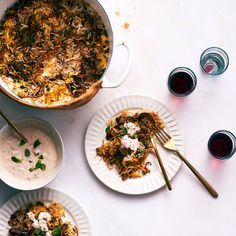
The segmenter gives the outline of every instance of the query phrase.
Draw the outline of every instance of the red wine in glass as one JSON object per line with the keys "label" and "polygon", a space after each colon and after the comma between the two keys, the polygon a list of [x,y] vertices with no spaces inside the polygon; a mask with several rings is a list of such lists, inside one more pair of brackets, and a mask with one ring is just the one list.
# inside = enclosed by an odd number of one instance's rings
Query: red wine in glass
{"label": "red wine in glass", "polygon": [[192,70],[188,69],[190,68],[182,67],[178,67],[171,72],[168,78],[168,87],[170,91],[173,95],[181,97],[186,96],[193,92],[194,88],[195,90],[196,84],[197,82],[196,77]]}
{"label": "red wine in glass", "polygon": [[209,151],[212,155],[213,156],[219,159],[228,159],[234,155],[236,149],[235,144],[236,140],[234,135],[230,132],[225,130],[221,130],[212,134],[208,142],[208,147]]}

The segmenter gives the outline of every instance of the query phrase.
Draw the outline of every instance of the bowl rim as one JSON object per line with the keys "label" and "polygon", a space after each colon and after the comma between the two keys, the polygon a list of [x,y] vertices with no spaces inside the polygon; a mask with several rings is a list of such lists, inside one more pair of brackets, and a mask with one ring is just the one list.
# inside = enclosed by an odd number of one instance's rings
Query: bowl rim
{"label": "bowl rim", "polygon": [[[52,131],[52,134],[56,136],[57,140],[57,142],[56,141],[52,139],[54,144],[58,144],[59,149],[60,151],[56,154],[59,154],[58,162],[57,167],[56,167],[54,172],[47,178],[39,182],[38,182],[34,185],[33,181],[29,184],[24,184],[23,181],[21,182],[8,181],[8,178],[5,176],[3,171],[0,171],[0,180],[1,180],[6,184],[11,187],[15,189],[22,190],[33,190],[41,188],[47,185],[56,178],[60,171],[61,171],[64,160],[64,144],[60,134],[56,128],[48,122],[40,118],[39,118],[31,116],[27,117],[18,119],[12,121],[14,124],[27,122],[31,121],[33,122],[40,123],[46,127],[51,131]],[[9,125],[7,124],[0,129],[0,139],[6,130],[11,129]],[[0,163],[0,170],[4,168]]]}

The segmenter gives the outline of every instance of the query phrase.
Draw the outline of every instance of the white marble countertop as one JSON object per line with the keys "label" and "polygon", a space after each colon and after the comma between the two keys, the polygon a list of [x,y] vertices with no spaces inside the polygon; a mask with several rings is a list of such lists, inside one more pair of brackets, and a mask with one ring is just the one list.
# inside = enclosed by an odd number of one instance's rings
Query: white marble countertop
{"label": "white marble countertop", "polygon": [[[236,134],[235,118],[236,114],[235,104],[236,98],[236,45],[236,19],[235,14],[236,4],[235,0],[190,0],[137,0],[100,0],[101,3],[109,15],[117,42],[127,42],[132,48],[133,60],[131,69],[126,81],[120,87],[113,89],[103,89],[86,105],[77,109],[68,111],[46,111],[29,108],[16,103],[4,95],[0,94],[0,108],[13,119],[31,116],[36,116],[47,120],[57,128],[61,135],[65,145],[65,161],[61,171],[55,180],[48,185],[69,194],[79,202],[88,214],[92,227],[93,235],[102,236],[140,236],[144,235],[153,236],[159,235],[172,236],[210,236],[236,236],[235,218],[236,214],[236,156],[224,162],[219,162],[211,159],[207,149],[207,141],[213,132],[220,129],[227,129]],[[84,150],[84,136],[90,120],[99,108],[116,98],[131,94],[148,96],[158,100],[168,107],[175,114],[178,119],[184,135],[186,156],[216,189],[219,193],[219,199],[213,199],[204,189],[188,168],[184,164],[172,182],[173,191],[169,192],[166,188],[162,188],[150,194],[139,196],[130,196],[115,192],[104,186],[92,173],[86,161]],[[223,75],[216,78],[207,78],[201,72],[199,66],[199,58],[202,51],[210,46],[220,46],[228,52],[230,60],[230,65],[228,69]],[[170,71],[177,66],[186,66],[192,69],[197,75],[198,83],[194,92],[186,98],[173,98],[167,88],[167,77]],[[17,192],[0,181],[0,205]],[[114,54],[113,62],[108,73],[114,78],[119,77],[120,70],[118,63],[122,56]],[[0,128],[6,123],[0,118]],[[128,23],[129,27],[125,30],[124,23]]]}

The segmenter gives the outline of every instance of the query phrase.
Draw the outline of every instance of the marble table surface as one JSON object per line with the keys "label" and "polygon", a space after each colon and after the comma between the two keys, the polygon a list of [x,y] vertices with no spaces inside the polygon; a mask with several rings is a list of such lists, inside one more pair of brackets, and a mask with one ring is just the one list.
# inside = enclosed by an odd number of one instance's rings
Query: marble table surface
{"label": "marble table surface", "polygon": [[[235,104],[236,98],[236,33],[235,29],[236,23],[235,13],[236,2],[232,0],[177,0],[99,0],[110,18],[116,43],[125,42],[131,49],[133,59],[129,74],[126,80],[120,87],[111,89],[103,89],[86,105],[77,109],[64,111],[52,110],[40,110],[26,107],[16,103],[4,95],[0,94],[0,108],[13,119],[31,116],[36,116],[46,120],[56,127],[61,134],[65,147],[65,161],[59,175],[48,186],[62,191],[70,195],[80,203],[87,213],[93,230],[93,235],[102,236],[140,236],[144,235],[153,236],[159,235],[172,236],[210,236],[236,236],[235,220],[236,216],[236,156],[224,162],[217,161],[210,156],[207,149],[207,141],[213,132],[220,129],[227,129],[236,134],[235,118],[236,114]],[[85,155],[84,146],[84,139],[87,126],[97,110],[110,101],[125,95],[142,95],[151,97],[159,101],[169,108],[176,116],[181,127],[185,143],[185,155],[209,181],[219,193],[218,199],[212,198],[205,190],[187,167],[183,164],[180,170],[172,181],[173,190],[170,192],[164,187],[149,194],[134,196],[118,193],[108,188],[97,179],[88,166]],[[229,54],[230,66],[224,74],[216,78],[210,78],[203,75],[199,67],[199,58],[203,50],[211,46],[220,46]],[[197,77],[197,87],[192,94],[184,98],[176,98],[170,95],[167,86],[167,77],[171,70],[178,66],[187,66],[194,71]],[[110,78],[114,79],[119,78],[126,65],[126,51],[116,50],[113,56],[111,65],[107,73]],[[6,200],[18,192],[0,181],[0,205],[4,204]],[[0,128],[6,123],[0,117]]]}

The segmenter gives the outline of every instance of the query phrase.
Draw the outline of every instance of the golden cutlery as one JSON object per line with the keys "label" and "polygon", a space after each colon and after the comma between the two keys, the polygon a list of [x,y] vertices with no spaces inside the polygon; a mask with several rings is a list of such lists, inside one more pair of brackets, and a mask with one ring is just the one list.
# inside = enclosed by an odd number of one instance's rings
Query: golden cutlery
{"label": "golden cutlery", "polygon": [[151,141],[155,154],[155,155],[158,161],[164,177],[164,179],[169,190],[172,190],[172,188],[169,180],[164,166],[161,158],[157,149],[154,141],[152,137],[151,139]]}
{"label": "golden cutlery", "polygon": [[[162,160],[156,147],[155,142],[152,136],[151,140],[152,146],[154,150],[155,154],[156,157],[159,163],[161,170],[163,174],[164,179],[169,190],[172,190],[172,188],[169,180],[164,166]],[[155,129],[159,128],[158,127],[156,124],[155,120],[153,118],[150,114],[146,112],[142,112],[139,116],[140,121],[141,120],[146,118],[150,120],[154,125]],[[156,136],[155,132],[152,133]]]}
{"label": "golden cutlery", "polygon": [[159,142],[164,148],[177,154],[180,158],[190,169],[198,179],[204,186],[213,197],[216,198],[218,197],[218,193],[216,191],[207,181],[196,169],[182,154],[178,151],[174,142],[172,138],[167,132],[162,129],[158,129],[155,133],[156,133],[156,136]]}

